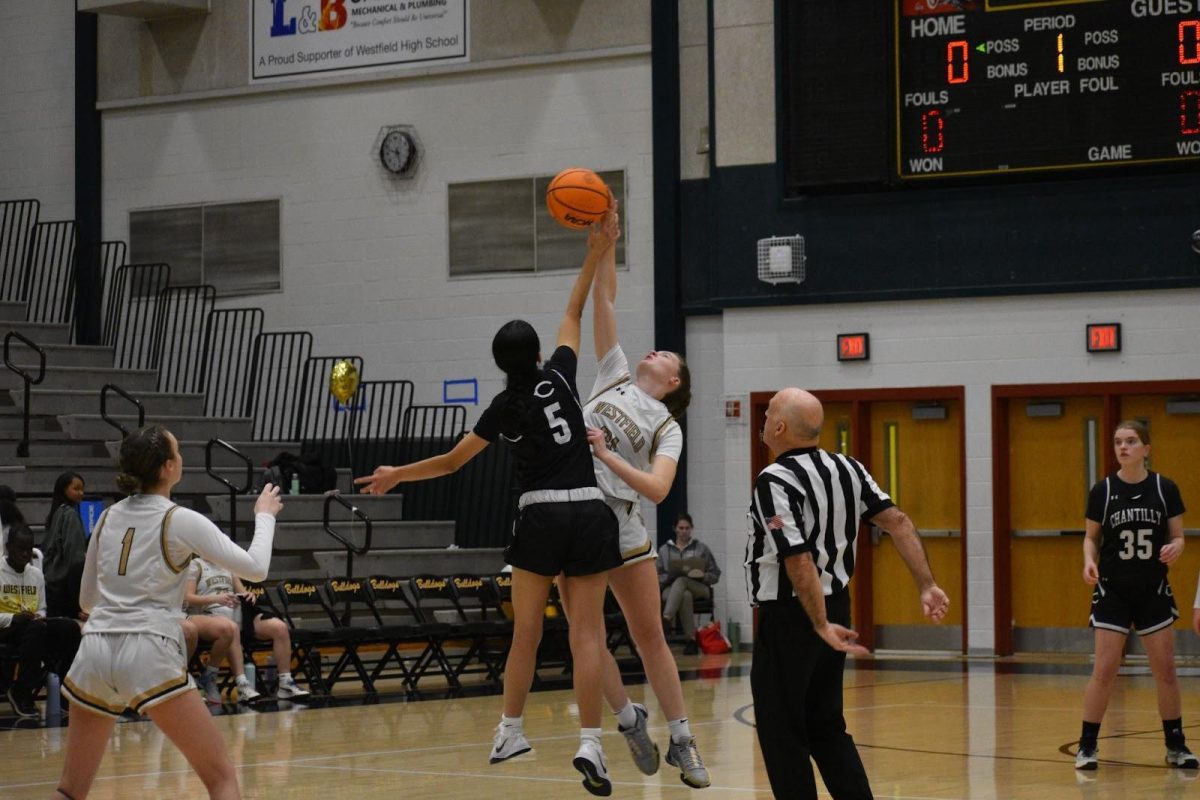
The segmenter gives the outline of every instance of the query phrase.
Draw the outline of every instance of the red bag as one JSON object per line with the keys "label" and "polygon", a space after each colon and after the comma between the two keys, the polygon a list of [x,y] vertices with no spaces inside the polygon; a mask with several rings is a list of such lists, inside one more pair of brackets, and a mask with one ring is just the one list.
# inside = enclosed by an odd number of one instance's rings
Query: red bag
{"label": "red bag", "polygon": [[719,621],[715,620],[709,624],[697,630],[696,637],[699,648],[704,654],[720,654],[732,652],[732,647],[729,641],[722,633]]}

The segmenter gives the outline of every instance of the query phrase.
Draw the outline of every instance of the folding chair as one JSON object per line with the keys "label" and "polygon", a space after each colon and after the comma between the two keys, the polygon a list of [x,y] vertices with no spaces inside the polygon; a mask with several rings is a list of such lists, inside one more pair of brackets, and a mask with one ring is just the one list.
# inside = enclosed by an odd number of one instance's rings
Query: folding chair
{"label": "folding chair", "polygon": [[[467,633],[471,635],[471,646],[459,665],[459,675],[469,672],[486,673],[489,680],[497,686],[502,686],[501,674],[512,636],[513,623],[505,617],[492,589],[491,584],[480,575],[461,574],[451,577],[456,601]],[[472,671],[466,668],[473,661],[477,661],[480,667]]]}
{"label": "folding chair", "polygon": [[[426,620],[408,594],[410,581],[405,578],[376,575],[369,578],[371,606],[380,634],[387,641],[388,649],[372,671],[372,680],[378,680],[390,663],[394,661],[412,695],[420,695],[419,682],[435,663],[447,681],[450,690],[458,689],[459,685],[442,649],[442,643],[452,630],[450,625]],[[424,646],[418,656],[406,656],[403,652],[409,644]]]}
{"label": "folding chair", "polygon": [[344,647],[349,638],[346,634],[335,629],[335,619],[319,585],[311,581],[298,579],[284,579],[277,586],[279,609],[290,630],[294,660],[302,666],[312,688],[327,694],[330,687],[325,681],[321,671],[319,648],[323,646],[330,647]]}
{"label": "folding chair", "polygon": [[[426,574],[414,576],[410,580],[410,587],[417,610],[426,622],[444,624],[449,627],[441,642],[442,651],[450,666],[456,683],[461,675],[468,672],[468,664],[475,656],[475,634],[468,622],[465,614],[459,605],[452,578]],[[458,652],[451,653],[450,648],[454,648]]]}
{"label": "folding chair", "polygon": [[[376,693],[375,685],[360,656],[358,650],[361,645],[383,641],[374,625],[369,628],[352,624],[353,612],[356,607],[368,617],[373,618],[371,608],[368,584],[362,579],[346,577],[330,578],[325,584],[336,632],[343,637],[344,649],[325,679],[330,688],[336,684],[347,667],[353,667],[367,693]],[[345,615],[338,617],[337,608],[345,608]]]}

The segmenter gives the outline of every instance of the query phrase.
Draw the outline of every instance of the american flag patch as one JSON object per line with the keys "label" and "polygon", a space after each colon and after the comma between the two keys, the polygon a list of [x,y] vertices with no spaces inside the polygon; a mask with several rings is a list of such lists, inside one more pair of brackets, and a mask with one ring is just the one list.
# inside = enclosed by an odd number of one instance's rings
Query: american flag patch
{"label": "american flag patch", "polygon": [[771,530],[781,530],[786,526],[780,515],[776,515],[768,520],[767,527]]}

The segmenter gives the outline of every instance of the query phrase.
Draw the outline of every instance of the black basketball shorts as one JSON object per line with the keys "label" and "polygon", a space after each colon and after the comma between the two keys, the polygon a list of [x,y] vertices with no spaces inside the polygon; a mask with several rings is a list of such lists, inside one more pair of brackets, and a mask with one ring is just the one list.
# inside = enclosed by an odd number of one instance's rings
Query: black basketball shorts
{"label": "black basketball shorts", "polygon": [[1167,578],[1131,579],[1107,579],[1102,577],[1093,591],[1090,624],[1094,628],[1109,630],[1127,634],[1132,630],[1141,635],[1149,634],[1172,625],[1179,615]]}
{"label": "black basketball shorts", "polygon": [[606,571],[622,565],[618,541],[618,525],[615,515],[603,500],[534,503],[527,505],[518,512],[510,542],[505,551],[505,561],[512,566],[545,576],[553,576],[563,573],[569,576],[582,576]]}

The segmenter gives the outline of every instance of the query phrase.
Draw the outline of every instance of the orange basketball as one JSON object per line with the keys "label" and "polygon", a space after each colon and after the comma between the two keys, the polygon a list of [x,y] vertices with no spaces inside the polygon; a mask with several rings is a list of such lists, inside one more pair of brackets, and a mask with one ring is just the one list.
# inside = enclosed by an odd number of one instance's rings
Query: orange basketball
{"label": "orange basketball", "polygon": [[595,172],[585,168],[568,168],[557,174],[547,187],[546,196],[547,208],[552,218],[565,227],[573,229],[584,229],[600,219],[610,208],[610,193],[608,188]]}

